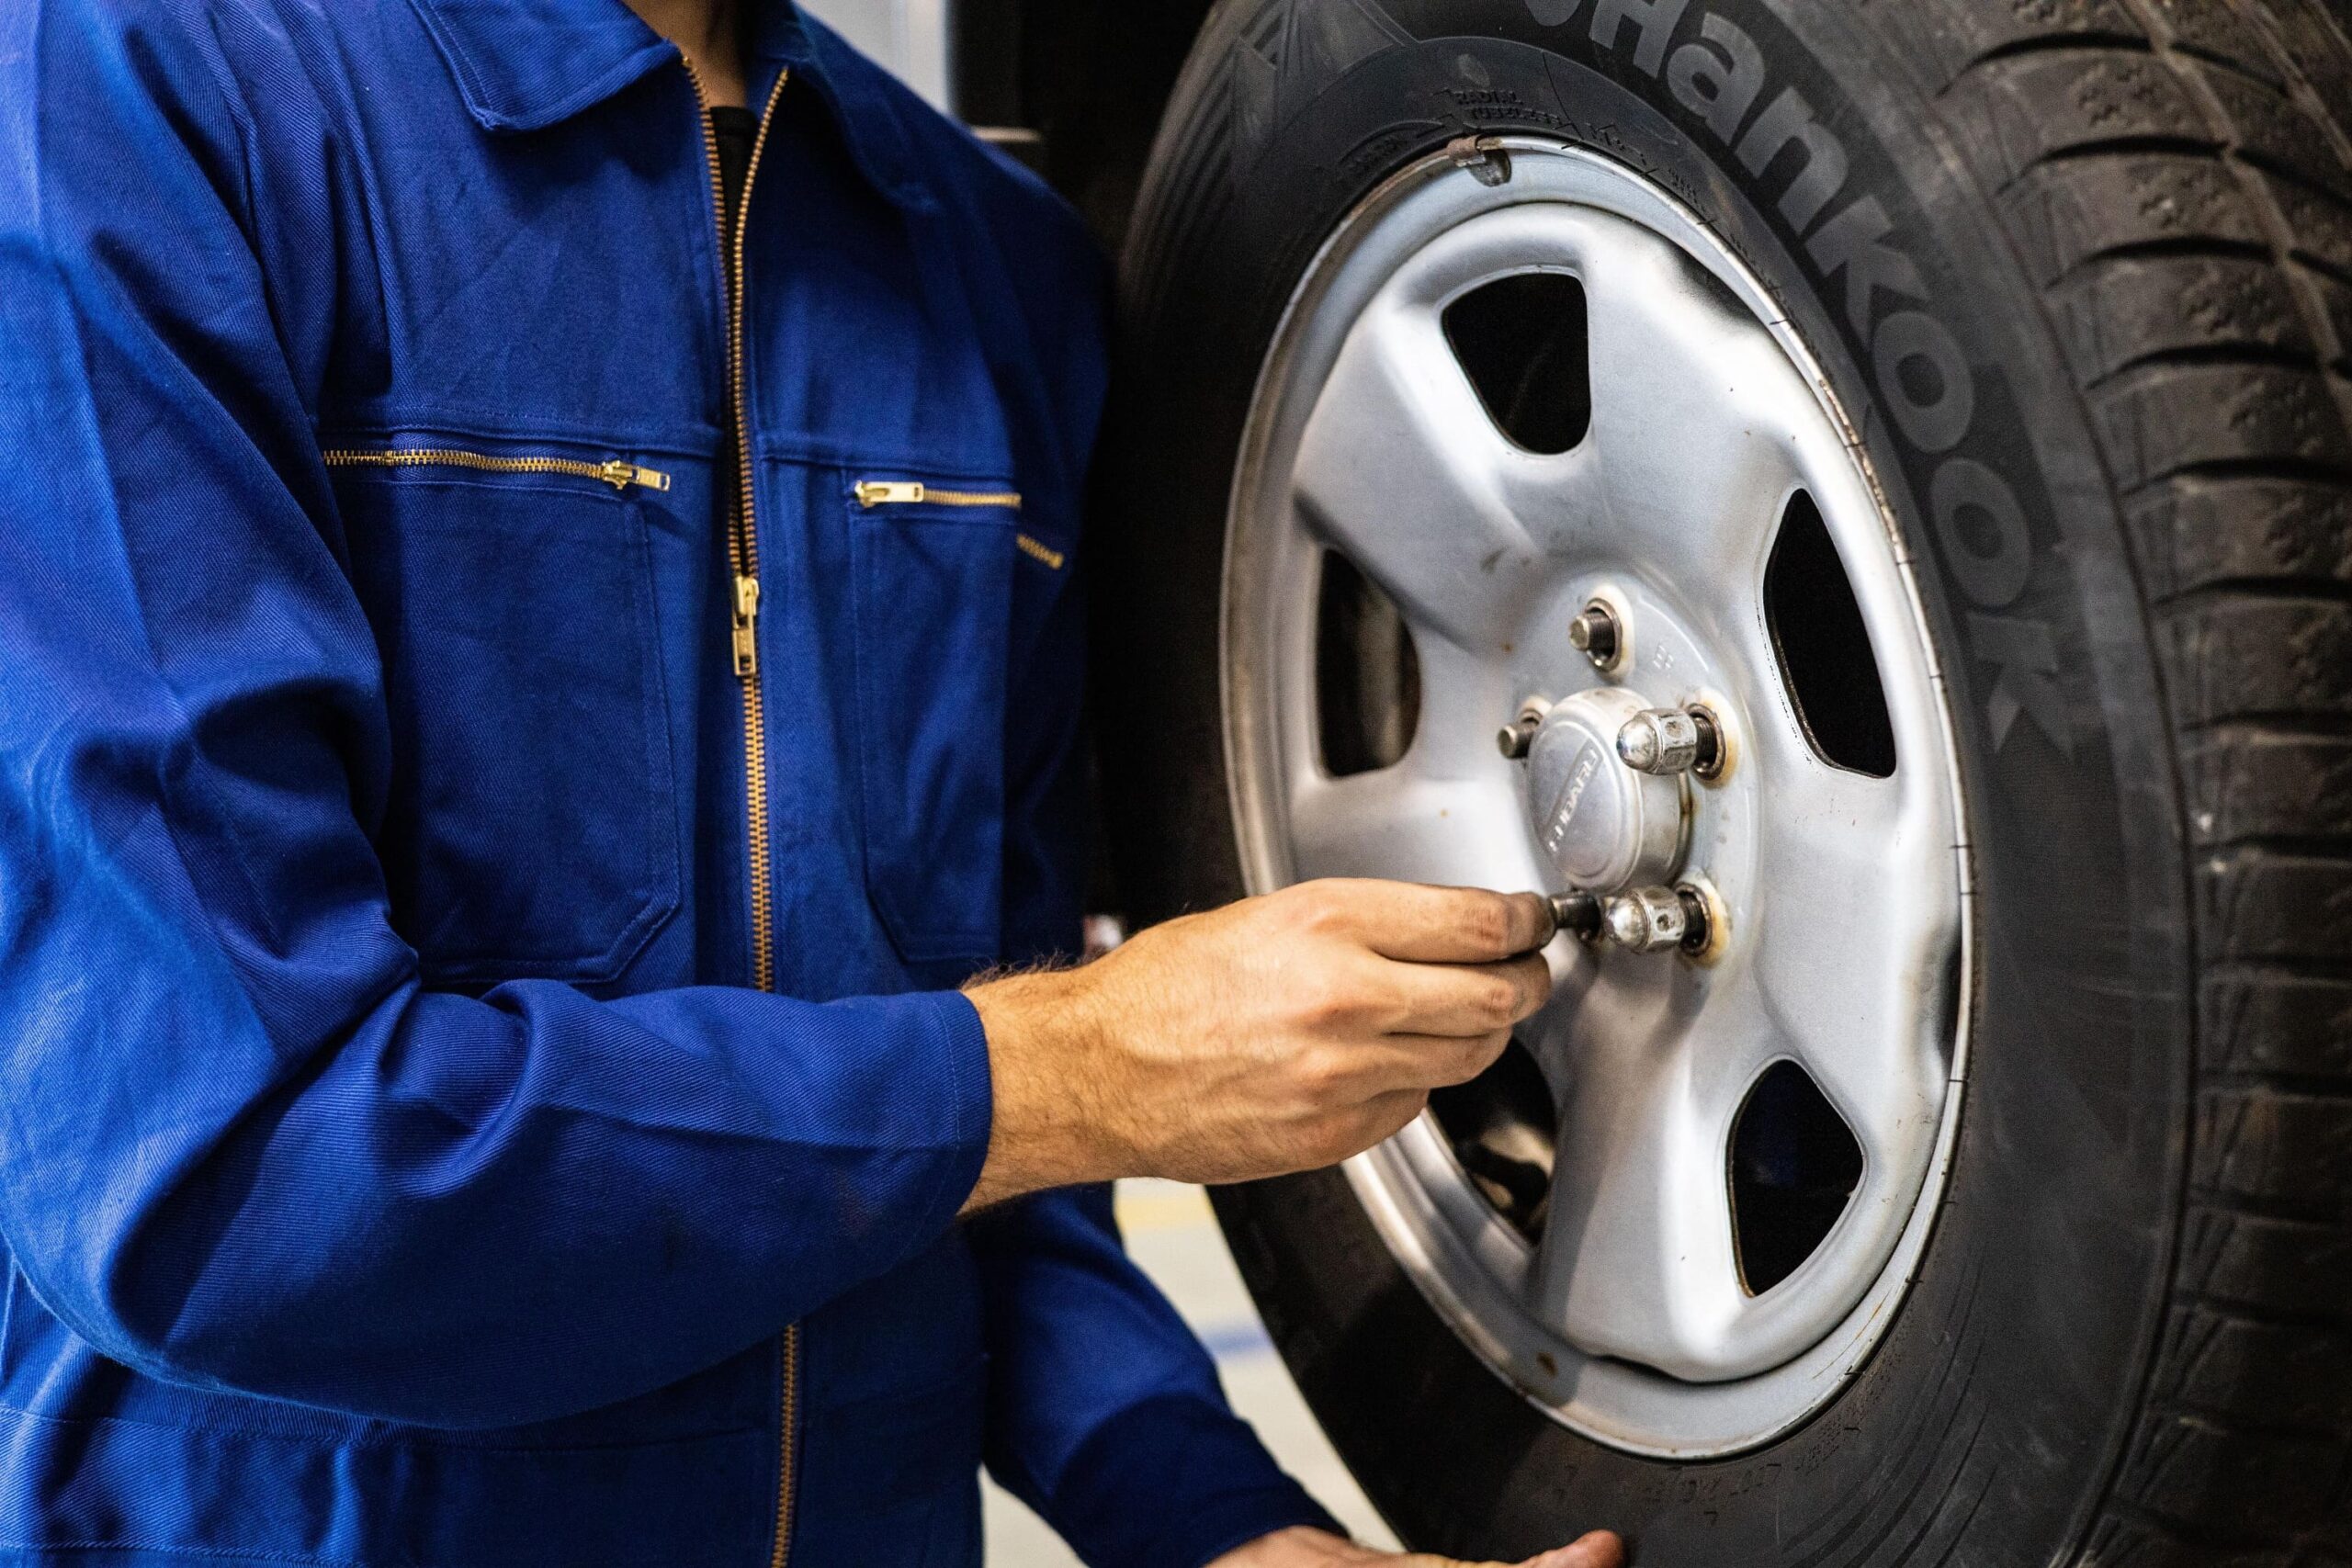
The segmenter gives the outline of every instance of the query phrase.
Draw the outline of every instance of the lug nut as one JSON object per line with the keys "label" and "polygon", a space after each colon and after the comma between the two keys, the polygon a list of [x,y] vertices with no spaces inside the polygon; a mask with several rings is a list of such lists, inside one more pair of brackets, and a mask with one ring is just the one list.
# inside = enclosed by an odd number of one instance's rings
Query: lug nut
{"label": "lug nut", "polygon": [[1604,670],[1611,669],[1617,661],[1623,643],[1623,630],[1616,614],[1605,602],[1597,599],[1589,602],[1569,626],[1568,637],[1572,646],[1584,652],[1595,666]]}
{"label": "lug nut", "polygon": [[1628,720],[1619,732],[1616,744],[1620,757],[1629,766],[1645,773],[1668,775],[1694,771],[1706,777],[1720,770],[1722,759],[1721,734],[1712,713],[1701,706],[1685,709],[1648,709]]}
{"label": "lug nut", "polygon": [[1687,908],[1675,889],[1645,886],[1605,900],[1602,908],[1604,932],[1610,941],[1632,953],[1657,953],[1679,947],[1684,942],[1689,923]]}
{"label": "lug nut", "polygon": [[1546,900],[1554,924],[1544,940],[1564,931],[1590,945],[1605,941],[1630,952],[1645,953],[1677,950],[1694,957],[1705,954],[1713,938],[1713,919],[1705,894],[1697,886],[1688,882],[1670,888],[1660,886],[1640,888],[1606,898],[1580,890],[1549,896]]}

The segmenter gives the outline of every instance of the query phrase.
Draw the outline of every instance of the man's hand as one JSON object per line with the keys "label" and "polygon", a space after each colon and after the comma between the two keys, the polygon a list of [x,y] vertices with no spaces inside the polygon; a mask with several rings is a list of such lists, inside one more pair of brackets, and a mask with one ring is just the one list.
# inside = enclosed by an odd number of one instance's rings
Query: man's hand
{"label": "man's hand", "polygon": [[[1503,1564],[1471,1564],[1423,1554],[1396,1554],[1368,1549],[1318,1529],[1300,1526],[1263,1537],[1212,1562],[1207,1568],[1508,1568]],[[1593,1531],[1568,1545],[1528,1560],[1518,1568],[1621,1568],[1625,1557],[1619,1538],[1608,1531]]]}
{"label": "man's hand", "polygon": [[1544,1005],[1551,978],[1537,948],[1553,931],[1548,908],[1538,897],[1373,881],[1319,881],[1148,929],[1104,958],[1079,969],[1019,976],[976,985],[969,993],[988,1033],[996,1115],[986,1164],[969,1207],[1043,1188],[1132,1175],[1227,1183],[1334,1164],[1389,1136],[1420,1111],[1431,1089],[1473,1078],[1502,1052],[1514,1024]]}

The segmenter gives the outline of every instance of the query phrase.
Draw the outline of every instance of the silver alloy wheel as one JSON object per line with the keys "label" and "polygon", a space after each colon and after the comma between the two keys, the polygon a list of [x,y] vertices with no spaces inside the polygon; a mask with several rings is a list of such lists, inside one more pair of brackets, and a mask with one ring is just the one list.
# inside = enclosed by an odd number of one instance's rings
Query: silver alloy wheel
{"label": "silver alloy wheel", "polygon": [[[1908,566],[1844,412],[1764,288],[1682,205],[1625,167],[1580,151],[1514,137],[1475,170],[1437,155],[1390,179],[1354,211],[1306,270],[1261,372],[1230,504],[1223,640],[1229,779],[1246,877],[1254,891],[1331,874],[1566,892],[1555,829],[1585,792],[1532,799],[1527,765],[1498,750],[1495,733],[1531,702],[1603,734],[1627,709],[1703,702],[1723,722],[1733,755],[1719,780],[1686,779],[1676,871],[1713,910],[1715,951],[1701,958],[1554,941],[1555,1002],[1519,1036],[1541,1069],[1557,1118],[1546,1216],[1532,1237],[1498,1213],[1432,1116],[1350,1164],[1347,1174],[1381,1235],[1425,1295],[1483,1359],[1559,1421],[1625,1450],[1687,1459],[1739,1451],[1789,1429],[1833,1394],[1877,1341],[1924,1247],[1954,1140],[1966,1036],[1968,861],[1944,690]],[[1800,491],[1817,508],[1868,633],[1898,761],[1884,778],[1832,765],[1818,750],[1785,674],[1763,583],[1784,513]],[[1860,1179],[1829,1230],[1786,1278],[1754,1294],[1744,1284],[1727,1173],[1734,1127],[1758,1080],[1781,1061],[1801,1066],[1860,1145]],[[1590,423],[1565,453],[1533,453],[1503,434],[1447,339],[1445,309],[1495,279],[1538,272],[1573,276],[1585,299]],[[1346,557],[1402,614],[1419,671],[1418,727],[1393,765],[1334,777],[1318,742],[1316,605],[1326,551]],[[1596,599],[1621,615],[1630,646],[1608,671],[1570,645],[1569,626]],[[1574,754],[1584,775],[1623,765],[1589,744]],[[1608,807],[1597,834],[1647,832]]]}

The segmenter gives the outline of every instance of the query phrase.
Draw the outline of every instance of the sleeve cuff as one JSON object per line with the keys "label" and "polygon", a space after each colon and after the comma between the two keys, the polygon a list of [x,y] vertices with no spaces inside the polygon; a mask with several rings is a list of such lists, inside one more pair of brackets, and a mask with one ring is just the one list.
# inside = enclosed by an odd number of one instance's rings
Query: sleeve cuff
{"label": "sleeve cuff", "polygon": [[1245,1422],[1197,1398],[1172,1394],[1131,1406],[1091,1436],[1065,1471],[1049,1508],[1050,1520],[1080,1555],[1097,1568],[1200,1568],[1227,1551],[1280,1529],[1306,1525],[1345,1536],[1345,1530],[1274,1462]]}
{"label": "sleeve cuff", "polygon": [[944,1224],[952,1223],[975,1188],[984,1166],[991,1136],[993,1115],[992,1079],[985,1030],[976,1007],[961,992],[944,992],[924,999],[938,1004],[932,1017],[946,1069],[944,1079],[950,1100],[948,1110],[954,1158],[944,1172],[933,1203],[944,1209]]}

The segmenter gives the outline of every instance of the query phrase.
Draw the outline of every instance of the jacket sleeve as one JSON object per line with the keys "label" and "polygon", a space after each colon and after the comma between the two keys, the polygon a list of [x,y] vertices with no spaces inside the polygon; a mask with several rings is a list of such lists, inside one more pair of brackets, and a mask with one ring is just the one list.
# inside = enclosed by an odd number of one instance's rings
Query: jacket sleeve
{"label": "jacket sleeve", "polygon": [[[1195,1568],[1239,1544],[1295,1524],[1340,1529],[1277,1464],[1226,1402],[1210,1356],[1157,1288],[1126,1256],[1114,1219],[1110,1187],[1037,1193],[980,1216],[968,1225],[981,1272],[989,1359],[987,1462],[997,1481],[1041,1514],[1094,1568]],[[1074,553],[1071,571],[1028,574],[1029,591],[1052,596],[1024,619],[1039,630],[1011,674],[1021,698],[1011,709],[1004,959],[1018,965],[1075,955],[1080,950],[1087,855],[1085,754],[1080,740],[1084,632]],[[1065,344],[1093,341],[1083,319],[1059,335]]]}
{"label": "jacket sleeve", "polygon": [[1125,1256],[1113,1216],[1111,1190],[1105,1186],[1036,1194],[983,1216],[972,1224],[984,1282],[990,1356],[987,1456],[994,1478],[1040,1514],[1093,1568],[1193,1568],[1264,1534],[1299,1524],[1345,1533],[1275,1461],[1227,1403],[1207,1351],[1153,1284]]}
{"label": "jacket sleeve", "polygon": [[698,988],[601,1003],[557,983],[514,983],[479,998],[427,992],[389,918],[381,872],[361,821],[384,788],[388,728],[378,653],[343,570],[334,503],[306,413],[325,342],[318,303],[270,282],[256,232],[276,224],[311,246],[335,243],[300,195],[261,203],[244,118],[206,24],[60,19],[61,5],[32,3],[0,25],[0,1235],[42,1302],[104,1353],[161,1378],[433,1426],[502,1426],[593,1407],[669,1383],[748,1347],[942,1234],[977,1178],[989,1123],[986,1045],[970,1004],[952,993],[810,1005],[749,991]]}

